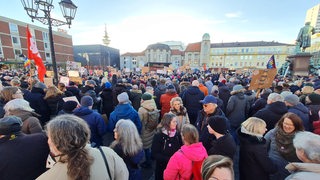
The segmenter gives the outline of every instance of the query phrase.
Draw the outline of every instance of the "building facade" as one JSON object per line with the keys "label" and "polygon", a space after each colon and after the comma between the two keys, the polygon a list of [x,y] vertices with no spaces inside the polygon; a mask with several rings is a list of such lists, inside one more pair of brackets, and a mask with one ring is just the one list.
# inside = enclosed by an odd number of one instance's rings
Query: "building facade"
{"label": "building facade", "polygon": [[115,68],[119,68],[120,66],[120,54],[118,49],[113,48],[103,45],[75,45],[74,47],[73,45],[74,51],[75,62],[81,62],[82,66],[86,66],[90,69],[106,69],[107,66],[111,66]]}
{"label": "building facade", "polygon": [[310,25],[314,27],[315,29],[315,33],[320,33],[320,4],[317,5],[309,9],[306,13],[305,23],[306,22],[310,22]]}
{"label": "building facade", "polygon": [[[22,63],[23,59],[19,58],[23,55],[27,56],[27,44],[26,29],[27,25],[29,25],[29,29],[35,41],[41,56],[44,63],[50,65],[52,62],[51,56],[52,57],[50,46],[48,29],[47,29],[29,24],[1,16],[0,17],[0,57],[1,63],[8,64]],[[67,34],[65,31],[53,31],[53,37],[55,53],[56,61],[58,65],[64,66],[66,61],[74,61],[72,40],[72,36]]]}

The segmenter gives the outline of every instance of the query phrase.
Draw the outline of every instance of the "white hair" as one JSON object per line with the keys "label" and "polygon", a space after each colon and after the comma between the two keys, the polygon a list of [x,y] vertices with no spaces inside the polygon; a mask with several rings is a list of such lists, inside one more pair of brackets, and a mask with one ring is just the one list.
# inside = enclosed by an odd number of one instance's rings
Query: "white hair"
{"label": "white hair", "polygon": [[301,150],[303,150],[307,158],[313,162],[320,163],[320,136],[310,132],[304,131],[302,132],[298,132],[295,136],[293,142],[295,148]]}
{"label": "white hair", "polygon": [[284,99],[280,94],[276,93],[271,93],[268,97],[268,101],[277,102],[277,101],[284,102]]}
{"label": "white hair", "polygon": [[192,86],[197,86],[198,88],[199,84],[199,81],[197,80],[193,80],[192,82]]}
{"label": "white hair", "polygon": [[17,110],[21,110],[28,111],[30,112],[35,110],[31,108],[28,101],[27,101],[23,99],[13,99],[6,103],[6,106],[5,104],[4,109],[6,113],[12,111]]}

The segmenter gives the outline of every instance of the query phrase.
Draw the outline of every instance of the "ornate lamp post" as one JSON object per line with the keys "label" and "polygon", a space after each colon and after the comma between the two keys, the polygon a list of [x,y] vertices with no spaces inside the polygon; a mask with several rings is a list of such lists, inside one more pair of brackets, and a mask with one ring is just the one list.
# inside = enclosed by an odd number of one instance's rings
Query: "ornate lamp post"
{"label": "ornate lamp post", "polygon": [[[39,21],[44,24],[48,25],[49,29],[49,37],[51,53],[52,62],[54,74],[54,84],[58,84],[58,77],[57,66],[55,56],[53,37],[52,30],[52,26],[70,25],[69,26],[70,29],[71,22],[74,18],[76,13],[77,7],[71,0],[61,0],[59,3],[62,13],[66,21],[63,21],[55,19],[51,17],[51,11],[54,7],[52,3],[53,0],[21,0],[23,6],[27,13],[31,18],[33,23],[34,19],[35,19]],[[38,13],[40,9],[44,13],[40,15]]]}

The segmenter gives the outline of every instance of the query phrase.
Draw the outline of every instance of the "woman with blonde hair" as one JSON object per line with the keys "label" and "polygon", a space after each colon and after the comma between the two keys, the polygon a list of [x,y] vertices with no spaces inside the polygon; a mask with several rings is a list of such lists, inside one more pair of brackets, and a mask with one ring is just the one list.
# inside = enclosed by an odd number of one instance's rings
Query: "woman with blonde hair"
{"label": "woman with blonde hair", "polygon": [[142,179],[141,170],[139,167],[139,165],[142,160],[144,156],[143,145],[142,147],[142,142],[137,129],[134,123],[129,119],[120,119],[116,124],[114,131],[114,135],[115,141],[112,142],[110,146],[124,161],[128,169],[129,173],[129,180],[138,180]]}
{"label": "woman with blonde hair", "polygon": [[[198,131],[194,125],[190,124],[186,124],[182,126],[181,134],[184,145],[176,152],[174,154],[170,159],[164,172],[164,180],[183,179],[191,179],[193,174],[193,179],[201,179],[201,165],[203,161],[208,155],[205,148],[199,140],[199,135]],[[193,167],[198,168],[198,173],[192,174]],[[197,175],[200,177],[195,177]]]}
{"label": "woman with blonde hair", "polygon": [[14,99],[10,101],[4,106],[5,114],[5,116],[15,116],[20,117],[23,123],[21,131],[26,134],[30,134],[42,132],[42,127],[38,118],[39,118],[40,115],[34,112],[34,109],[31,108],[28,101],[27,101],[23,99]]}
{"label": "woman with blonde hair", "polygon": [[201,173],[202,175],[202,179],[205,180],[215,179],[222,180],[234,180],[234,173],[233,166],[233,162],[230,158],[220,155],[209,155],[204,161],[202,165]]}
{"label": "woman with blonde hair", "polygon": [[182,141],[180,133],[178,133],[177,128],[177,120],[175,115],[171,113],[165,113],[163,116],[160,124],[155,135],[154,136],[152,144],[151,151],[152,156],[156,162],[155,173],[155,180],[163,180],[163,173],[171,156],[178,150],[179,150],[182,145]]}
{"label": "woman with blonde hair", "polygon": [[52,156],[53,154],[54,163],[50,169],[37,178],[37,180],[52,180],[56,179],[63,180],[67,180],[71,179],[78,180],[95,180],[128,179],[128,172],[123,161],[114,151],[107,147],[93,148],[89,145],[90,131],[88,124],[82,119],[73,115],[60,115],[49,121],[46,127],[48,138],[48,142]]}
{"label": "woman with blonde hair", "polygon": [[181,98],[179,97],[175,97],[171,99],[170,103],[171,109],[170,107],[170,112],[176,115],[177,121],[177,130],[181,132],[182,127],[184,124],[188,124],[190,123],[186,108],[183,106],[183,102]]}
{"label": "woman with blonde hair", "polygon": [[240,143],[240,155],[239,162],[240,180],[253,180],[257,179],[262,180],[269,180],[269,175],[276,171],[276,167],[272,161],[268,156],[267,150],[266,141],[263,136],[266,131],[266,124],[261,118],[251,117],[244,121],[241,125],[237,132]]}
{"label": "woman with blonde hair", "polygon": [[62,110],[63,104],[64,103],[63,99],[65,96],[62,91],[61,91],[55,86],[49,86],[44,97],[44,99],[48,105],[50,110],[50,116],[52,117],[57,115],[60,110]]}

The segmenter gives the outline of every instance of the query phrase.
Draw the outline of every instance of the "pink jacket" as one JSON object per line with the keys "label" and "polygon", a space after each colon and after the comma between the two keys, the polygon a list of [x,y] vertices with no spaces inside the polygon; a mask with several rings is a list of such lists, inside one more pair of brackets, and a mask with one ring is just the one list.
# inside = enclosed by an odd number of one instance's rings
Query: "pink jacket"
{"label": "pink jacket", "polygon": [[192,172],[192,161],[200,161],[207,157],[208,155],[205,148],[204,147],[200,141],[199,143],[195,143],[190,145],[183,145],[180,150],[177,151],[170,159],[164,172],[164,180],[188,180],[191,178]]}

